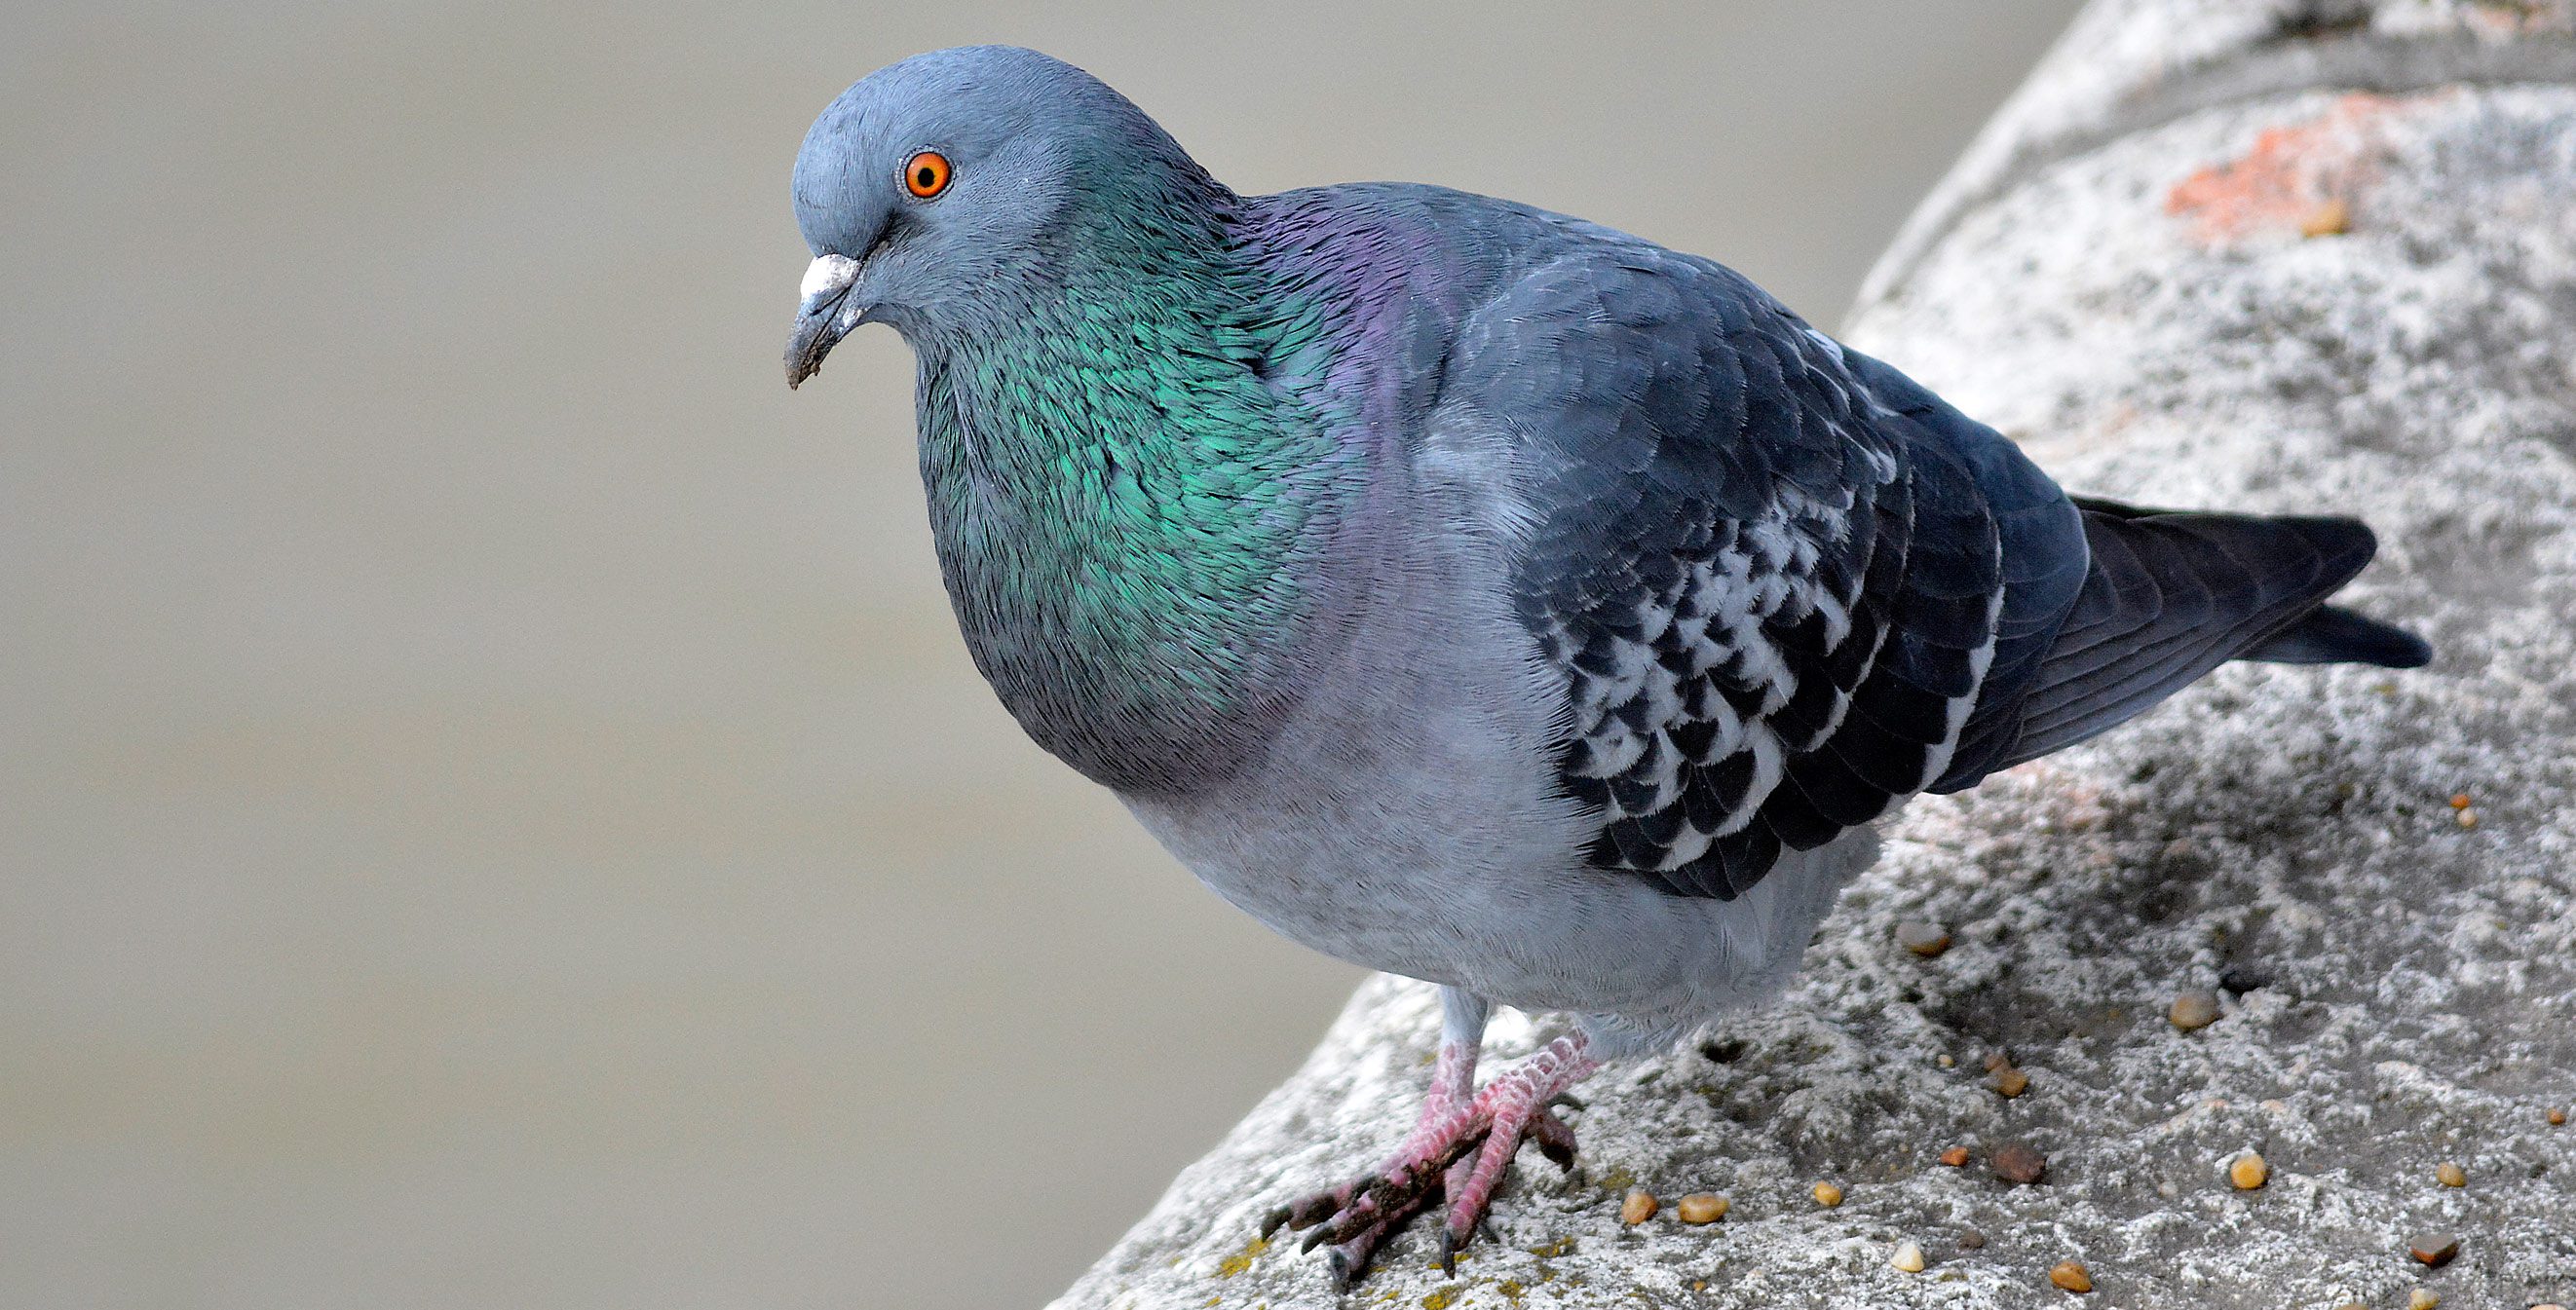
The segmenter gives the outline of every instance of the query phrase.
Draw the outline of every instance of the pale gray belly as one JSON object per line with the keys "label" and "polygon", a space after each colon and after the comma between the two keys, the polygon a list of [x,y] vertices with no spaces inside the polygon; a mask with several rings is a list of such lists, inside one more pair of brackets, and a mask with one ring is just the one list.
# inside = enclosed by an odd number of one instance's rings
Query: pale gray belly
{"label": "pale gray belly", "polygon": [[1414,602],[1380,604],[1266,751],[1226,781],[1179,798],[1126,798],[1137,818],[1209,887],[1285,936],[1347,962],[1462,988],[1512,1007],[1620,1017],[1621,1027],[1664,1034],[1773,993],[1786,982],[1817,921],[1870,850],[1867,834],[1808,855],[1792,855],[1749,893],[1732,901],[1670,896],[1636,876],[1590,868],[1582,858],[1596,825],[1553,785],[1552,721],[1563,694],[1488,580],[1448,569],[1417,569]]}

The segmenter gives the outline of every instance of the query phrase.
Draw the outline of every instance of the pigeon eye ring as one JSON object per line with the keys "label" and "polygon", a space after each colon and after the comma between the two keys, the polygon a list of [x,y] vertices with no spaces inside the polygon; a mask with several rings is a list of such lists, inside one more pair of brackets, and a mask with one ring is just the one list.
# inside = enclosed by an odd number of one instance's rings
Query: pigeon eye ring
{"label": "pigeon eye ring", "polygon": [[936,151],[925,150],[913,154],[904,165],[905,188],[914,198],[926,200],[934,198],[943,193],[952,178],[952,166],[944,155]]}

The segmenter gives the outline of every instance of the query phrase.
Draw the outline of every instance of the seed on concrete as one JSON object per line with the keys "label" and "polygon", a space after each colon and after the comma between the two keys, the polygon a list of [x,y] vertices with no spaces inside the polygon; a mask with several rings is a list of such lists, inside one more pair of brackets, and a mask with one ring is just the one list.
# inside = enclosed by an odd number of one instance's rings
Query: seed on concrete
{"label": "seed on concrete", "polygon": [[2208,992],[2195,990],[2181,994],[2170,1004],[2167,1017],[2174,1027],[2183,1031],[2193,1031],[2207,1026],[2218,1017],[2218,1006],[2216,998]]}
{"label": "seed on concrete", "polygon": [[1978,1230],[1970,1228],[1962,1230],[1957,1240],[1960,1248],[1971,1250],[1982,1248],[1986,1243],[1986,1237]]}
{"label": "seed on concrete", "polygon": [[2085,1266],[2073,1260],[2065,1260],[2052,1267],[2048,1272],[2049,1281],[2056,1286],[2069,1292],[2080,1294],[2088,1293],[2094,1289]]}
{"label": "seed on concrete", "polygon": [[2455,815],[2455,819],[2458,826],[2464,829],[2474,829],[2478,823],[2478,813],[2474,808],[2458,810]]}
{"label": "seed on concrete", "polygon": [[2470,808],[2473,804],[2473,798],[2469,793],[2463,792],[2452,795],[2449,800],[2450,807],[2455,810],[2464,810]]}
{"label": "seed on concrete", "polygon": [[1818,1205],[1828,1208],[1838,1207],[1843,1201],[1843,1191],[1833,1182],[1819,1182],[1812,1188],[1812,1195]]}
{"label": "seed on concrete", "polygon": [[1898,1244],[1891,1259],[1892,1266],[1900,1271],[1908,1273],[1922,1273],[1926,1266],[1925,1256],[1920,1246],[1911,1240]]}
{"label": "seed on concrete", "polygon": [[2350,230],[2350,206],[2342,197],[2330,197],[2304,216],[2300,224],[2301,235],[2310,239],[2344,234]]}
{"label": "seed on concrete", "polygon": [[2546,1122],[2552,1126],[2563,1126],[2567,1121],[2567,1113],[2563,1108],[2552,1107],[2546,1111],[2545,1117]]}
{"label": "seed on concrete", "polygon": [[1632,1189],[1627,1193],[1620,1210],[1620,1217],[1623,1224],[1632,1226],[1644,1223],[1653,1217],[1660,1208],[1658,1198],[1643,1189]]}
{"label": "seed on concrete", "polygon": [[2410,1244],[2409,1253],[2416,1260],[2429,1267],[2439,1267],[2448,1263],[2457,1255],[2459,1243],[2456,1236],[2446,1233],[2422,1235]]}
{"label": "seed on concrete", "polygon": [[2440,1303],[2440,1296],[2428,1289],[2419,1287],[2411,1290],[2407,1302],[2408,1310],[2434,1310]]}
{"label": "seed on concrete", "polygon": [[1724,1217],[1732,1206],[1728,1198],[1708,1193],[1698,1193],[1685,1196],[1676,1204],[1676,1217],[1685,1224],[1703,1225],[1715,1222]]}
{"label": "seed on concrete", "polygon": [[1953,1146],[1943,1151],[1939,1158],[1941,1164],[1951,1167],[1961,1167],[1968,1163],[1970,1156],[1968,1149],[1962,1146]]}
{"label": "seed on concrete", "polygon": [[1917,955],[1928,958],[1939,956],[1951,945],[1951,935],[1941,925],[1919,920],[1908,920],[1899,922],[1894,931],[1895,939],[1900,946]]}
{"label": "seed on concrete", "polygon": [[1992,1147],[1989,1154],[1990,1169],[1996,1177],[2010,1183],[2025,1185],[2036,1184],[2045,1176],[2047,1165],[2045,1156],[2025,1143],[2015,1141]]}
{"label": "seed on concrete", "polygon": [[2267,1162],[2258,1154],[2249,1152],[2235,1159],[2229,1166],[2228,1175],[2233,1186],[2239,1190],[2252,1190],[2262,1188],[2268,1180],[2269,1171]]}
{"label": "seed on concrete", "polygon": [[2019,1097],[2029,1086],[2028,1074],[2017,1067],[2007,1065],[1994,1071],[1991,1081],[1992,1088],[2000,1095],[2008,1099]]}
{"label": "seed on concrete", "polygon": [[2437,1165],[2434,1172],[2436,1180],[2445,1187],[2460,1188],[2466,1185],[2467,1177],[2463,1168],[2455,1162],[2445,1161]]}

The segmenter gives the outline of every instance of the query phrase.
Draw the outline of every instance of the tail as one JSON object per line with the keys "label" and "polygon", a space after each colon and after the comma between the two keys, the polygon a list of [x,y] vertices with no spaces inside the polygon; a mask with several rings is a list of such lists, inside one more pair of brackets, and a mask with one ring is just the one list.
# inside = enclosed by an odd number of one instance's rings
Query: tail
{"label": "tail", "polygon": [[2361,663],[2396,669],[2418,668],[2429,662],[2432,652],[2425,640],[2410,631],[2374,620],[2353,611],[2329,604],[2321,606],[2280,634],[2234,658],[2288,664]]}
{"label": "tail", "polygon": [[2356,662],[2394,668],[2420,667],[2430,659],[2430,647],[2411,632],[2323,603],[2369,563],[2377,544],[2368,527],[2352,519],[2161,512],[2078,498],[2092,562],[2082,589],[2019,705],[2018,731],[1986,768],[2008,767],[2092,737],[2134,716],[2232,658],[2288,663]]}

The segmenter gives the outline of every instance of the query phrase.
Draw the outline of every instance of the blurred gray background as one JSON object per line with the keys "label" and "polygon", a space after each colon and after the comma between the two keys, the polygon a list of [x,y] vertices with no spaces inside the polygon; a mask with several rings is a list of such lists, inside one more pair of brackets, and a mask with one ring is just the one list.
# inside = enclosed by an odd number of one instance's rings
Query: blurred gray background
{"label": "blurred gray background", "polygon": [[1569,210],[1734,264],[1828,325],[1899,221],[2073,11],[2073,0],[1501,10],[1482,5],[576,7],[262,3],[15,8],[0,46],[0,1261],[0,1307],[1009,1306],[1052,1296],[1303,1053],[1358,975],[1276,940],[1196,886],[1102,794],[1025,743],[971,671],[939,592],[912,465],[909,358],[890,331],[856,337],[793,398],[777,363],[804,264],[785,181],[807,121],[854,77],[921,48],[998,39],[1047,48],[1124,88],[1239,190],[1377,177],[1433,181]]}

